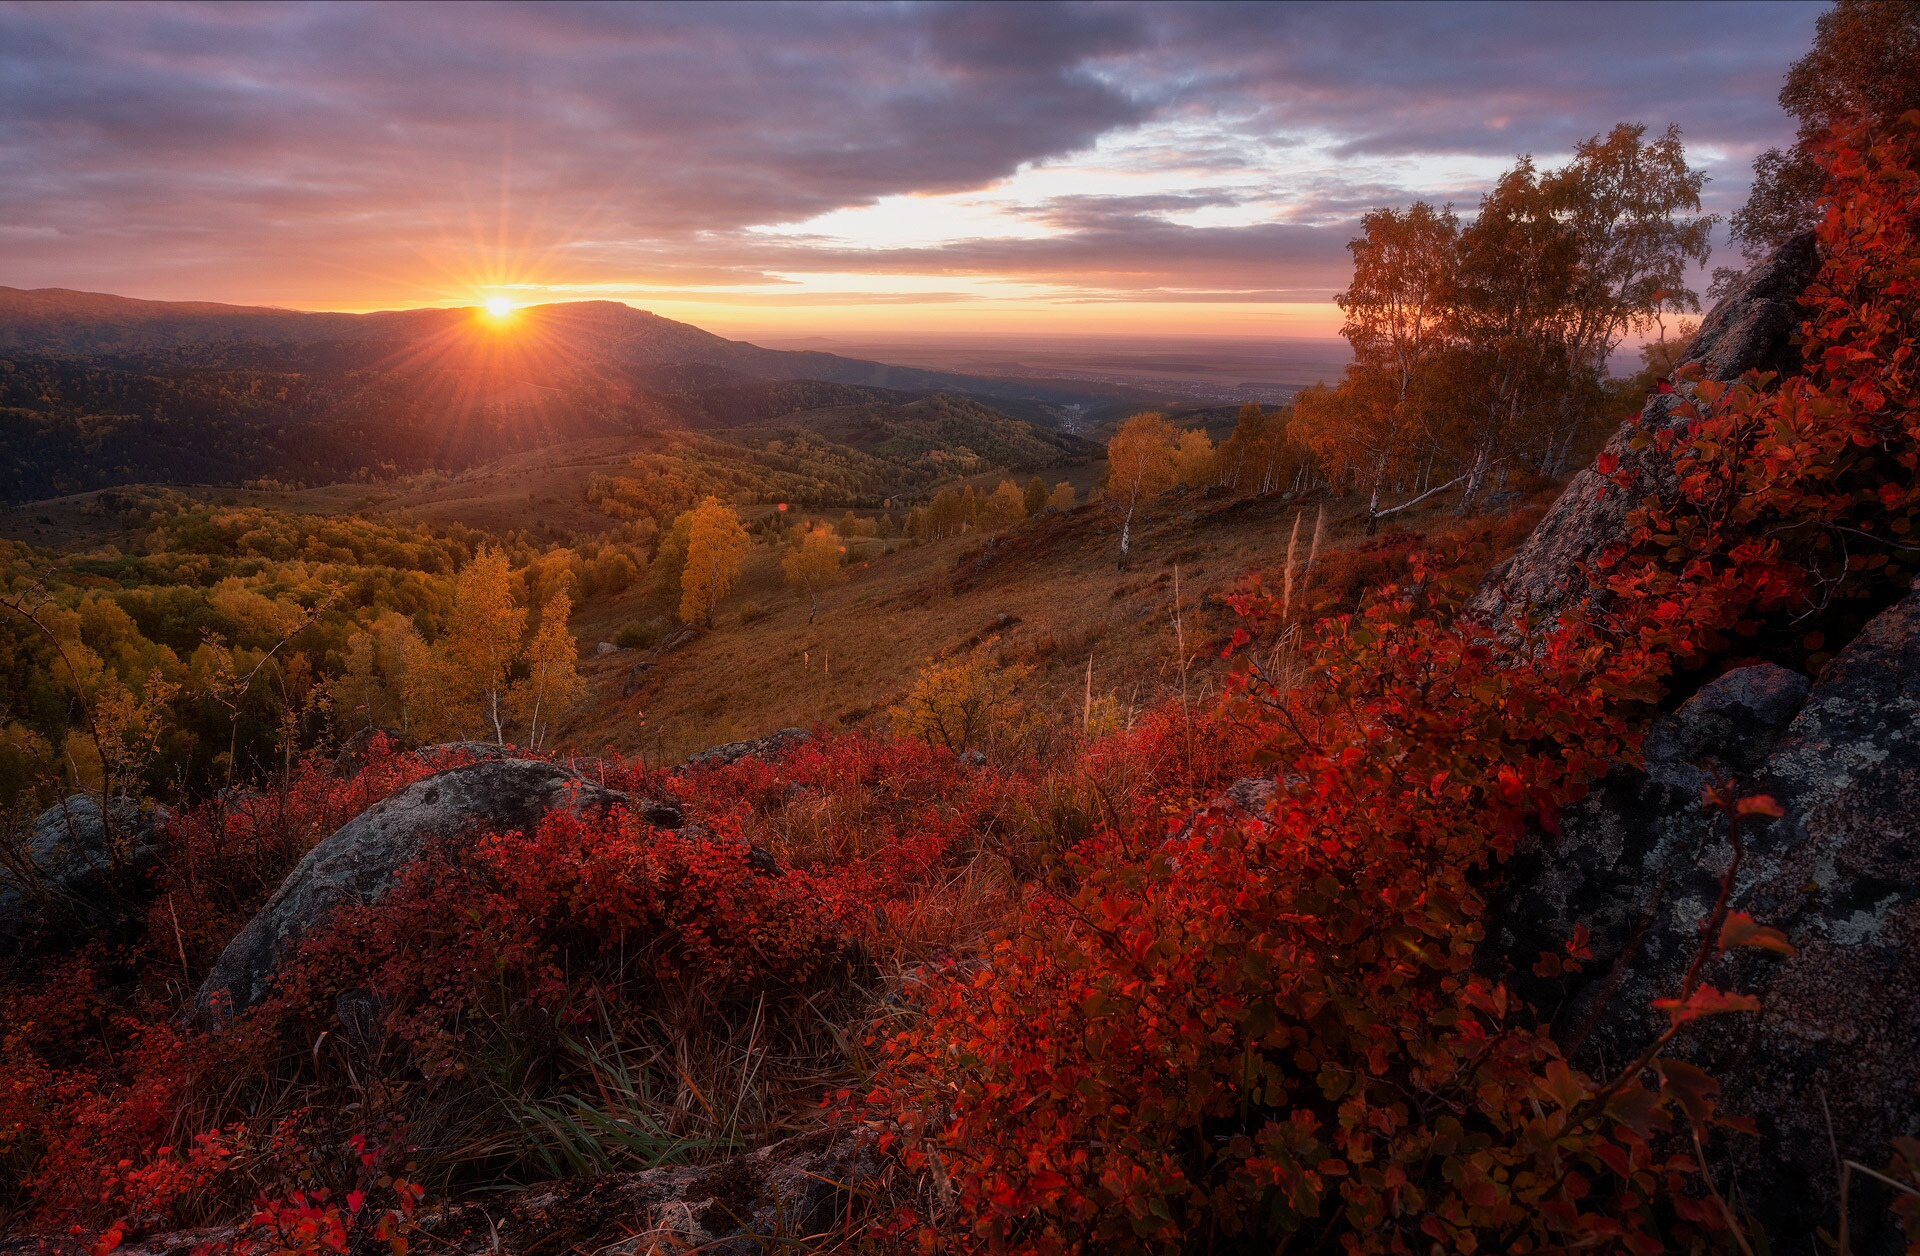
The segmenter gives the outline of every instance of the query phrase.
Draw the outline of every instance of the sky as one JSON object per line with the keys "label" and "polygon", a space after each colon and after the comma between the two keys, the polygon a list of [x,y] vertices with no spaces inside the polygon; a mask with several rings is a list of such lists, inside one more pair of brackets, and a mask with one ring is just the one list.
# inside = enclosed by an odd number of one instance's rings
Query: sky
{"label": "sky", "polygon": [[1520,152],[1551,166],[1618,121],[1680,125],[1714,213],[1740,206],[1755,153],[1793,138],[1775,98],[1785,68],[1808,47],[1820,3],[1758,3],[486,5],[0,3],[0,285],[337,310],[612,298],[727,333],[1334,335],[1357,216],[1424,197],[1470,208]]}

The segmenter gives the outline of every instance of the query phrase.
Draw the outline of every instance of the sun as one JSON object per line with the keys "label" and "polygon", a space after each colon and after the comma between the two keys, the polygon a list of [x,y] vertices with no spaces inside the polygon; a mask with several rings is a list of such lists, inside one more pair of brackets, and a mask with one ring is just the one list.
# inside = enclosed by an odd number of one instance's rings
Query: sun
{"label": "sun", "polygon": [[514,311],[514,307],[511,301],[504,297],[497,296],[486,299],[484,303],[484,309],[489,316],[496,320],[504,320],[510,317]]}

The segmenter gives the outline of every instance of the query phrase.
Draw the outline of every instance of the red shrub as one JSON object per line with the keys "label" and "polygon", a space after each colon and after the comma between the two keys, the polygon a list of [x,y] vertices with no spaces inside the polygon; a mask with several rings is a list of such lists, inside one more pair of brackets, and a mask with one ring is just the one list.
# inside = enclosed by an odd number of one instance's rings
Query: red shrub
{"label": "red shrub", "polygon": [[[933,984],[921,1023],[886,1040],[890,1064],[869,1101],[901,1123],[907,1162],[933,1176],[928,1210],[898,1222],[967,1251],[1148,1251],[1279,1238],[1307,1226],[1350,1251],[1621,1246],[1638,1252],[1703,1241],[1728,1220],[1694,1175],[1692,1154],[1662,1155],[1652,1140],[1684,1108],[1697,1134],[1712,1118],[1712,1079],[1663,1060],[1657,1091],[1642,1086],[1650,1055],[1607,1083],[1576,1074],[1504,990],[1470,969],[1484,907],[1471,873],[1582,793],[1589,778],[1636,750],[1634,734],[1676,666],[1698,667],[1744,640],[1777,640],[1796,617],[1842,593],[1869,611],[1905,583],[1904,549],[1877,539],[1910,536],[1920,435],[1913,371],[1920,256],[1914,117],[1892,135],[1843,137],[1829,154],[1834,204],[1821,234],[1827,262],[1809,301],[1809,377],[1769,392],[1765,379],[1697,390],[1708,411],[1670,445],[1680,471],[1678,502],[1642,506],[1629,540],[1601,558],[1616,599],[1599,628],[1577,619],[1498,654],[1477,630],[1448,624],[1448,591],[1413,557],[1406,587],[1316,629],[1303,649],[1304,686],[1282,693],[1250,659],[1232,712],[1262,734],[1279,783],[1277,806],[1259,822],[1212,820],[1145,858],[1123,840],[1089,845],[1078,892],[1041,904],[984,968]],[[1666,1002],[1676,1033],[1697,1015],[1753,1008],[1754,1000],[1691,985]],[[1256,585],[1238,599],[1254,630],[1279,619],[1279,608]],[[1562,970],[1582,957],[1578,938],[1541,967]],[[1770,945],[1714,922],[1706,937]],[[1772,803],[1718,798],[1731,816]]]}

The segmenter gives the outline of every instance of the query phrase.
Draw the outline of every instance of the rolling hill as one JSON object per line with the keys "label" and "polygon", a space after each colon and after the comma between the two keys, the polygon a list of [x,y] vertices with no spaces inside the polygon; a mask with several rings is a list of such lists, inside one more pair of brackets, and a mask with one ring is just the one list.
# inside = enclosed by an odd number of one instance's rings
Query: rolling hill
{"label": "rolling hill", "polygon": [[338,314],[194,303],[149,302],[77,291],[0,289],[0,499],[21,502],[135,482],[232,484],[264,479],[297,484],[384,480],[429,469],[457,471],[560,442],[649,431],[757,429],[795,414],[860,406],[900,406],[941,392],[983,403],[1028,433],[1050,431],[1064,408],[1111,403],[1117,398],[1011,381],[897,367],[821,353],[763,349],[609,301],[528,307],[500,325],[463,308]]}

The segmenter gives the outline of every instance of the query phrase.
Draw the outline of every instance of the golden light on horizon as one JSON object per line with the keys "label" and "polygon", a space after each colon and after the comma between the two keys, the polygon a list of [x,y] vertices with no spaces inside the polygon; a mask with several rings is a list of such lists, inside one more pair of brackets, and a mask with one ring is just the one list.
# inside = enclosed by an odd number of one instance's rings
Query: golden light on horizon
{"label": "golden light on horizon", "polygon": [[508,298],[501,296],[495,296],[485,300],[483,307],[488,316],[497,321],[502,321],[511,317],[514,312],[514,306]]}

